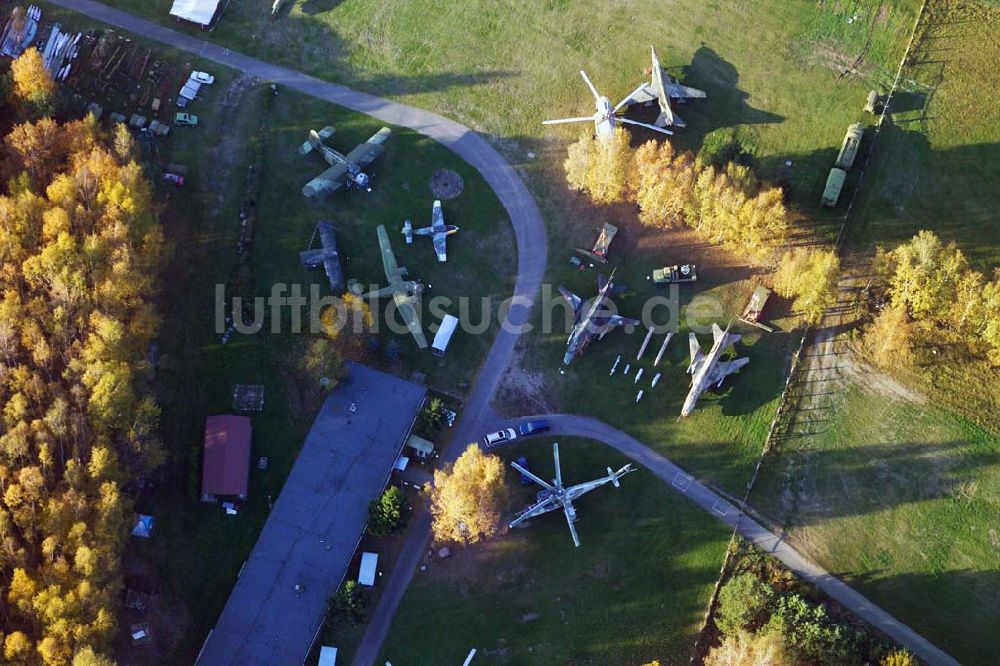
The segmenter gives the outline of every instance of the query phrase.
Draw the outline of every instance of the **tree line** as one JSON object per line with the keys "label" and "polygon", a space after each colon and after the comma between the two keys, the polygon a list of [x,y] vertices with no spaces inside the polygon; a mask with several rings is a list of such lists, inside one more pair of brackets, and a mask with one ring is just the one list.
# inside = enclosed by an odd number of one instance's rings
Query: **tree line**
{"label": "tree line", "polygon": [[767,186],[759,181],[748,167],[731,162],[721,167],[705,163],[688,152],[676,154],[668,141],[649,141],[634,149],[630,146],[628,133],[619,126],[607,144],[587,133],[569,147],[564,166],[568,183],[572,188],[584,191],[597,203],[633,202],[639,207],[639,221],[648,226],[671,228],[686,224],[710,240],[758,260],[764,260],[785,243],[789,227],[789,214],[780,188]]}
{"label": "tree line", "polygon": [[153,301],[165,247],[150,184],[135,158],[129,130],[120,124],[113,138],[105,135],[92,117],[62,124],[47,118],[14,126],[0,147],[0,172],[7,185],[0,201],[0,399],[0,582],[3,658],[10,664],[102,664],[113,639],[122,589],[120,561],[134,516],[129,494],[136,482],[164,461],[164,451],[158,436],[159,411],[147,382],[149,346],[160,323]]}

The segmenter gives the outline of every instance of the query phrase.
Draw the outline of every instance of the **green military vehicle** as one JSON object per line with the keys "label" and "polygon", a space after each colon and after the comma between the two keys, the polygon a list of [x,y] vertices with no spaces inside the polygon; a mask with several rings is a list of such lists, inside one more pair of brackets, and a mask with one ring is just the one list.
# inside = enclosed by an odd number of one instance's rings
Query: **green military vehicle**
{"label": "green military vehicle", "polygon": [[821,201],[821,205],[832,208],[836,206],[847,175],[846,171],[836,167],[831,169],[829,174]]}
{"label": "green military vehicle", "polygon": [[676,265],[655,269],[652,273],[652,280],[655,285],[662,286],[671,284],[693,282],[697,281],[696,264],[684,264],[682,265]]}
{"label": "green military vehicle", "polygon": [[845,171],[850,170],[854,162],[858,152],[864,132],[864,128],[859,123],[854,123],[848,129],[841,148],[834,166]]}

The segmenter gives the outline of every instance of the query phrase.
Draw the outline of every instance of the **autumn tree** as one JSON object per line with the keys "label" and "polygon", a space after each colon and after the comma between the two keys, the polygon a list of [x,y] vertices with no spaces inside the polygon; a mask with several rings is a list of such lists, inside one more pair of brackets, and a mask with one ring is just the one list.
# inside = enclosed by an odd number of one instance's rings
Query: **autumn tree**
{"label": "autumn tree", "polygon": [[451,467],[435,471],[433,485],[428,488],[433,516],[433,531],[435,538],[441,541],[453,541],[472,543],[495,536],[501,528],[500,517],[506,506],[508,496],[502,461],[496,456],[484,453],[477,444],[472,443]]}
{"label": "autumn tree", "polygon": [[890,304],[882,310],[865,332],[862,343],[865,358],[879,367],[900,369],[912,366],[914,361],[912,351],[914,337],[913,326],[905,306],[901,304]]}
{"label": "autumn tree", "polygon": [[45,68],[42,55],[36,48],[28,48],[16,59],[11,64],[11,76],[13,84],[13,93],[17,100],[30,104],[39,112],[43,114],[51,110],[52,97],[56,89],[56,85],[51,76]]}
{"label": "autumn tree", "polygon": [[794,659],[789,658],[783,641],[780,635],[774,632],[767,632],[756,635],[742,630],[726,637],[720,645],[711,649],[704,659],[705,666],[783,666],[796,663]]}
{"label": "autumn tree", "polygon": [[614,203],[624,201],[628,190],[628,182],[633,160],[628,132],[620,127],[616,127],[612,139],[602,140],[591,134],[583,134],[578,141],[570,146],[564,166],[568,184],[574,189],[585,191],[595,203]]}
{"label": "autumn tree", "polygon": [[332,341],[341,354],[350,357],[356,357],[363,349],[373,326],[373,317],[369,304],[359,295],[348,292],[337,299],[334,305],[326,307],[321,314],[321,322],[323,331]]}
{"label": "autumn tree", "polygon": [[306,349],[300,360],[300,368],[307,382],[313,387],[317,387],[325,391],[333,390],[343,375],[344,367],[344,362],[334,340],[326,336],[311,336],[306,343]]}
{"label": "autumn tree", "polygon": [[804,315],[806,322],[810,324],[817,324],[827,309],[837,302],[837,282],[839,274],[839,259],[834,251],[803,248],[796,248],[782,256],[774,282],[775,290],[784,297],[794,298],[793,307]]}

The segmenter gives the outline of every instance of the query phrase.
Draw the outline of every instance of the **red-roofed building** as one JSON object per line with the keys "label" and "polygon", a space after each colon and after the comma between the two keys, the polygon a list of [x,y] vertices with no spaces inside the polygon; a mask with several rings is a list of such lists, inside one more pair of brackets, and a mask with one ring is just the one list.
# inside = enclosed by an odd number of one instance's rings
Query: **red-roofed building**
{"label": "red-roofed building", "polygon": [[252,434],[250,418],[246,416],[228,415],[217,415],[207,417],[205,432],[205,444],[202,485],[202,500],[212,502],[222,496],[236,497],[243,500],[247,498]]}

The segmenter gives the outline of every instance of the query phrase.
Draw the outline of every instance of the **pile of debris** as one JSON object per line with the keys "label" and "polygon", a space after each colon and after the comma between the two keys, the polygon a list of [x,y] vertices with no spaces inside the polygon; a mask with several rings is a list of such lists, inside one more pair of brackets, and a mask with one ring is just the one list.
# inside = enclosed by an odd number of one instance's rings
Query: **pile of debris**
{"label": "pile of debris", "polygon": [[60,32],[61,25],[57,23],[52,26],[49,37],[42,52],[45,69],[51,74],[54,80],[65,81],[71,70],[73,61],[79,56],[80,42],[83,34],[78,32],[74,35],[70,33]]}
{"label": "pile of debris", "polygon": [[29,47],[36,37],[42,13],[40,8],[31,4],[27,10],[17,6],[12,9],[10,17],[0,35],[0,54],[13,58],[17,58]]}

